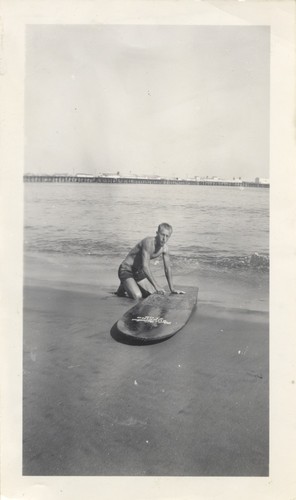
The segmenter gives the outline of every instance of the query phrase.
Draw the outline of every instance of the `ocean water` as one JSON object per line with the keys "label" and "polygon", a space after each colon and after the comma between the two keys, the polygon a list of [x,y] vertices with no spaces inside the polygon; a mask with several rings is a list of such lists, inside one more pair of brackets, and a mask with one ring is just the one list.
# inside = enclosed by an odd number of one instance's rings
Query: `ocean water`
{"label": "ocean water", "polygon": [[[117,283],[117,268],[131,247],[144,237],[154,235],[159,223],[168,221],[173,227],[173,233],[169,242],[170,251],[176,283],[199,285],[201,299],[220,303],[225,302],[232,307],[249,307],[268,310],[269,238],[269,189],[231,187],[103,184],[25,183],[25,196],[24,252],[33,274],[46,273],[56,269],[55,277],[60,279],[85,280],[102,287],[107,281],[113,288]],[[152,270],[158,277],[163,275],[161,261],[152,261]]]}

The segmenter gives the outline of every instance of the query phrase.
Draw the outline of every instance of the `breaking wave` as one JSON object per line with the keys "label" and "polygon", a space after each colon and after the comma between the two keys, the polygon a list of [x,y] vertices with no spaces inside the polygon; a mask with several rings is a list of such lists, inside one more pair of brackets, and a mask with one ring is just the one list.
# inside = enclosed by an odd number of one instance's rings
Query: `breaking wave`
{"label": "breaking wave", "polygon": [[[175,270],[179,273],[186,273],[205,266],[223,270],[223,269],[244,270],[252,269],[264,272],[268,272],[269,268],[269,255],[265,253],[254,252],[249,255],[231,255],[226,251],[222,251],[218,252],[214,249],[207,247],[192,248],[188,247],[180,250],[174,249],[171,250],[171,259]],[[129,249],[126,245],[107,241],[101,242],[95,241],[91,239],[71,238],[67,239],[54,239],[34,238],[25,242],[25,250],[29,251],[53,254],[75,255],[83,257],[87,257],[102,258],[103,260],[114,259],[120,263],[126,255]],[[152,261],[153,266],[160,264],[160,259]]]}
{"label": "breaking wave", "polygon": [[185,266],[192,269],[207,266],[223,269],[238,269],[245,270],[252,269],[265,272],[269,272],[269,255],[255,252],[250,255],[243,255],[239,256],[235,255],[222,256],[218,256],[212,253],[204,253],[195,257],[173,256],[174,263],[179,270]]}

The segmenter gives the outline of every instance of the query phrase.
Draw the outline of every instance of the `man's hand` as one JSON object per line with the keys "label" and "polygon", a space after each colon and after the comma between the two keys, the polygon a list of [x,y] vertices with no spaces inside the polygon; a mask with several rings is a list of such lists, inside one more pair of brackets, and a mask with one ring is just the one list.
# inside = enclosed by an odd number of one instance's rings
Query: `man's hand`
{"label": "man's hand", "polygon": [[156,293],[162,295],[163,295],[167,292],[165,290],[160,288],[156,288]]}
{"label": "man's hand", "polygon": [[172,289],[171,292],[173,294],[184,294],[187,292],[181,291],[183,290]]}

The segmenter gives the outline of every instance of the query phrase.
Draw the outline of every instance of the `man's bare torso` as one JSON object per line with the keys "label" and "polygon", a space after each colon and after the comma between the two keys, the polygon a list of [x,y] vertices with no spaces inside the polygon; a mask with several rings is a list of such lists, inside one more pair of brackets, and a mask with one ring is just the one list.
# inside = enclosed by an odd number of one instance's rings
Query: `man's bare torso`
{"label": "man's bare torso", "polygon": [[143,252],[146,251],[149,255],[150,259],[154,259],[162,255],[166,250],[166,246],[162,247],[157,245],[155,237],[147,237],[142,240],[134,247],[130,251],[124,260],[123,263],[129,266],[134,269],[141,269],[143,264],[142,260]]}

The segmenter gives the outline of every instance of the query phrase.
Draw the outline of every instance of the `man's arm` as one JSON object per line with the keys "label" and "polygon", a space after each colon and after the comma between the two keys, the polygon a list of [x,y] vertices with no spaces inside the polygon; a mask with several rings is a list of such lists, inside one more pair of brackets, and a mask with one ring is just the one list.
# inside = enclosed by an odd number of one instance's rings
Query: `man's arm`
{"label": "man's arm", "polygon": [[151,254],[153,250],[153,249],[149,247],[149,243],[148,242],[144,242],[142,248],[142,267],[145,274],[147,278],[154,287],[157,293],[161,293],[162,294],[166,292],[158,285],[153,276],[150,268],[150,264]]}
{"label": "man's arm", "polygon": [[163,259],[165,275],[170,289],[171,293],[179,294],[183,294],[186,292],[179,290],[175,289],[173,285],[172,274],[170,259],[169,255],[168,250],[169,249],[165,248],[163,254]]}

